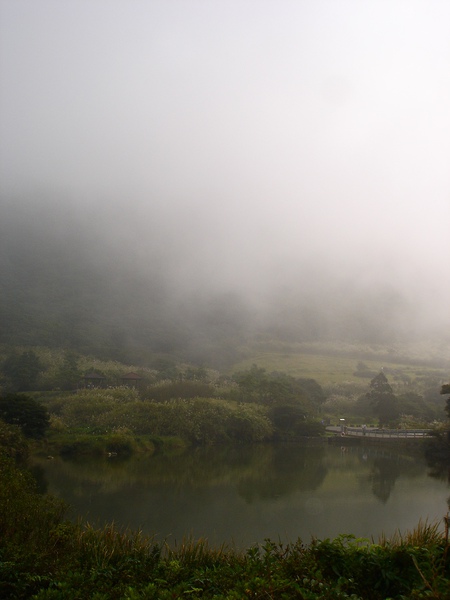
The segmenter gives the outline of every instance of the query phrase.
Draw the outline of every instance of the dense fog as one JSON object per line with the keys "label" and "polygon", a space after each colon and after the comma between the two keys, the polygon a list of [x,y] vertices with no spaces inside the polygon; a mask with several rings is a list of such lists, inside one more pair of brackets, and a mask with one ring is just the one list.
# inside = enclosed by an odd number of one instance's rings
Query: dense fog
{"label": "dense fog", "polygon": [[102,347],[148,347],[155,351],[180,352],[198,361],[228,351],[256,336],[292,341],[351,340],[379,343],[449,335],[450,111],[450,39],[448,35],[450,5],[439,0],[388,3],[343,1],[260,2],[104,1],[2,1],[0,5],[0,224],[3,342],[46,342],[83,348]]}

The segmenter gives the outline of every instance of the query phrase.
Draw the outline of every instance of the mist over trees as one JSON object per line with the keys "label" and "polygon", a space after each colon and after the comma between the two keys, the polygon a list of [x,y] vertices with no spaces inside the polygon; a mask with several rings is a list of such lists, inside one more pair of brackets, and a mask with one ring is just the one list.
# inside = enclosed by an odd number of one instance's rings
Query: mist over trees
{"label": "mist over trees", "polygon": [[258,20],[251,9],[229,2],[177,6],[158,1],[113,9],[103,0],[93,7],[72,0],[58,4],[25,0],[2,5],[0,91],[0,344],[60,347],[133,362],[148,362],[148,355],[161,354],[216,366],[230,364],[252,340],[290,343],[323,341],[389,344],[403,340],[448,337],[450,328],[448,308],[449,137],[446,128],[450,91],[447,84],[449,7],[444,3],[430,11],[429,2],[420,2],[406,24],[402,10],[386,10],[382,4],[355,10],[352,2],[333,7],[333,18],[324,19],[324,3],[291,3],[281,10],[270,2],[260,6]]}
{"label": "mist over trees", "polygon": [[81,207],[62,207],[54,202],[37,204],[29,203],[5,204],[0,223],[0,343],[11,345],[60,347],[120,360],[144,361],[152,353],[170,354],[199,363],[226,365],[236,359],[238,348],[255,339],[270,339],[291,342],[319,341],[334,339],[371,343],[388,343],[415,334],[413,313],[410,300],[390,284],[369,286],[349,277],[342,278],[319,265],[287,269],[282,281],[266,281],[263,287],[251,282],[221,280],[221,264],[212,278],[188,278],[195,268],[178,248],[180,267],[187,275],[185,282],[176,268],[173,258],[176,242],[173,237],[159,234],[156,215],[148,236],[143,236],[138,215],[121,215],[119,211],[106,213]]}

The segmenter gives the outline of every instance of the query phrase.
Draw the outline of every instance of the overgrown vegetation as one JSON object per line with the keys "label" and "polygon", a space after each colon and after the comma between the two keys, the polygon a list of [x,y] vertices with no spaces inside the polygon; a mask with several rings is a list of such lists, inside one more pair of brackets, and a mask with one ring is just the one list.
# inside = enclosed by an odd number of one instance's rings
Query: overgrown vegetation
{"label": "overgrown vegetation", "polygon": [[[431,474],[436,477],[446,479],[450,482],[450,428],[448,423],[442,425],[433,432],[433,439],[428,442],[425,449],[425,455],[432,469]],[[450,420],[450,384],[444,384],[441,389],[441,395],[448,395],[446,403],[446,412]]]}
{"label": "overgrown vegetation", "polygon": [[[79,361],[65,355],[53,372],[60,374],[60,389],[52,392],[31,392],[2,395],[0,430],[0,594],[1,598],[70,599],[92,598],[99,599],[221,598],[229,600],[245,598],[301,598],[310,600],[348,598],[369,600],[396,599],[449,598],[450,577],[448,528],[442,533],[437,524],[420,524],[414,532],[375,542],[346,535],[331,539],[283,544],[269,540],[243,551],[232,547],[213,548],[204,540],[187,539],[174,547],[138,532],[120,531],[112,524],[96,530],[85,522],[72,523],[65,519],[66,506],[57,499],[37,493],[35,482],[24,466],[29,449],[24,437],[38,438],[45,434],[45,449],[67,455],[112,453],[124,456],[137,450],[153,450],[162,439],[174,444],[212,444],[230,442],[257,442],[321,434],[331,399],[317,381],[268,370],[254,365],[228,379],[205,370],[160,363],[167,380],[148,370],[145,383],[135,387],[118,386],[64,391],[64,368],[68,379],[80,370]],[[363,376],[355,394],[354,384],[340,387],[342,398],[353,399],[353,410],[363,418],[370,414],[389,423],[394,406],[397,418],[406,399],[396,393],[383,372],[368,380]],[[108,369],[89,366],[119,382],[124,368],[113,362]],[[437,436],[448,451],[444,429]]]}
{"label": "overgrown vegetation", "polygon": [[8,394],[0,399],[0,419],[7,423],[19,426],[25,436],[35,438],[42,438],[50,424],[49,414],[46,408],[29,396],[18,394]]}
{"label": "overgrown vegetation", "polygon": [[52,414],[53,426],[61,432],[97,435],[110,434],[136,436],[148,435],[157,436],[176,436],[192,444],[222,443],[227,441],[258,442],[269,439],[272,434],[271,424],[263,408],[256,405],[240,404],[212,398],[175,399],[159,402],[139,400],[136,390],[120,388],[115,390],[84,390],[68,398],[56,397],[46,402]]}
{"label": "overgrown vegetation", "polygon": [[[163,439],[178,440],[177,445],[202,445],[232,442],[247,443],[296,439],[323,435],[325,423],[335,423],[344,416],[348,425],[365,423],[389,427],[438,429],[443,426],[445,415],[439,389],[443,377],[432,370],[415,368],[415,379],[400,369],[385,368],[368,381],[368,373],[374,373],[362,360],[350,366],[358,376],[353,380],[321,386],[314,377],[301,377],[279,370],[270,370],[255,364],[246,369],[237,369],[227,374],[197,366],[180,363],[166,357],[155,357],[150,366],[140,368],[115,361],[103,361],[71,352],[58,352],[43,348],[27,349],[17,348],[4,355],[0,365],[1,376],[0,411],[5,421],[18,424],[27,429],[26,434],[41,437],[46,434],[45,447],[50,453],[61,452],[68,454],[117,452],[126,455],[137,450],[148,450],[159,445]],[[31,380],[35,390],[29,390]]]}
{"label": "overgrown vegetation", "polygon": [[[335,539],[313,540],[306,544],[301,539],[285,545],[269,540],[244,550],[224,546],[217,548],[210,547],[206,540],[185,539],[174,548],[140,532],[122,531],[111,524],[97,530],[84,522],[73,523],[65,520],[65,505],[51,496],[38,494],[32,476],[12,457],[19,454],[24,442],[15,426],[3,425],[0,430],[0,596],[5,599],[74,600],[89,598],[100,600],[120,600],[191,598],[234,600],[245,598],[274,599],[301,598],[311,600],[350,598],[363,600],[449,598],[450,574],[448,531],[441,532],[437,524],[420,523],[415,531],[375,542],[342,535]],[[16,444],[17,452],[10,450]]]}

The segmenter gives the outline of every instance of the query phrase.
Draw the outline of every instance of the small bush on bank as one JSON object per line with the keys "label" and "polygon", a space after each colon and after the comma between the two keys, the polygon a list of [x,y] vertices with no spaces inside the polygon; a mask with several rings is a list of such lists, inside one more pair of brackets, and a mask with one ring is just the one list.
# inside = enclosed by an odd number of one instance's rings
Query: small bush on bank
{"label": "small bush on bank", "polygon": [[107,451],[103,442],[103,441],[90,435],[77,435],[76,438],[67,442],[62,444],[59,448],[59,453],[64,457],[83,456],[81,455],[99,456],[105,454]]}
{"label": "small bush on bank", "polygon": [[123,433],[117,432],[119,433],[113,433],[107,436],[105,441],[106,443],[106,448],[108,453],[113,453],[120,454],[120,456],[128,456],[132,454],[134,445],[132,438],[128,435]]}

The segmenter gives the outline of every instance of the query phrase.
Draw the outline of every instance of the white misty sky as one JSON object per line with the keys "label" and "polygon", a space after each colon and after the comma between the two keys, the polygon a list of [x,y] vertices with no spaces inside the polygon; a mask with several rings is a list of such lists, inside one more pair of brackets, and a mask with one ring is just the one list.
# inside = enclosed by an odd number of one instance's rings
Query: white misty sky
{"label": "white misty sky", "polygon": [[60,202],[102,212],[104,225],[112,228],[131,211],[130,237],[140,238],[145,257],[145,235],[162,235],[176,277],[189,279],[194,273],[221,281],[240,282],[295,274],[296,264],[310,264],[360,277],[389,278],[415,293],[435,285],[440,294],[449,298],[450,152],[450,2],[446,0],[213,0],[0,0],[0,168],[2,200],[54,196]]}

